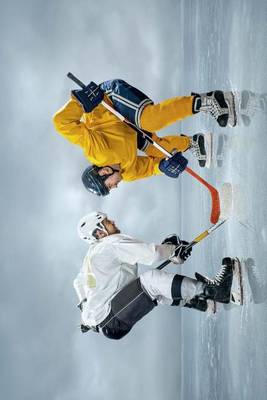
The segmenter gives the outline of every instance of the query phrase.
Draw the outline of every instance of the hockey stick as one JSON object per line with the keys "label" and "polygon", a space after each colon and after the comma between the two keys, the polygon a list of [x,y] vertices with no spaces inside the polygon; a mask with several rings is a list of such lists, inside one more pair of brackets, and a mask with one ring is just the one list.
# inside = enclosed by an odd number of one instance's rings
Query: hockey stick
{"label": "hockey stick", "polygon": [[[210,220],[212,224],[216,224],[218,222],[220,215],[220,202],[219,195],[218,191],[190,168],[186,166],[185,171],[192,176],[208,189],[210,193],[212,201],[212,208],[211,213]],[[106,102],[102,99],[101,104],[113,114],[119,118],[123,122],[124,122],[147,139],[147,141],[163,153],[168,158],[172,157],[172,154],[156,142],[148,135],[141,129],[136,126],[136,125],[129,121]],[[84,83],[82,82],[70,72],[66,75],[69,78],[82,88],[86,87]]]}
{"label": "hockey stick", "polygon": [[[186,247],[184,251],[187,251],[205,238],[217,229],[223,224],[226,222],[226,219],[220,221],[203,232],[190,242]],[[156,269],[161,270],[166,266],[172,262],[170,259],[168,259],[157,267]],[[175,250],[179,247],[178,245]]]}

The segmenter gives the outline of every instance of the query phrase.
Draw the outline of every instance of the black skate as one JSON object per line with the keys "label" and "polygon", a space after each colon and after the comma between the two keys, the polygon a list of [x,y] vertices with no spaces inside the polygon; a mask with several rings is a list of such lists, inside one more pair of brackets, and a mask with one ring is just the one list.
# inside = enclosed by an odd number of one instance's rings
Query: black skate
{"label": "black skate", "polygon": [[216,306],[216,302],[214,301],[202,298],[200,296],[196,296],[184,304],[184,307],[195,309],[199,311],[206,312],[206,311],[210,314],[215,314],[217,309]]}
{"label": "black skate", "polygon": [[233,92],[226,92],[217,90],[210,92],[201,94],[197,94],[193,93],[191,94],[196,96],[193,108],[196,113],[201,111],[210,114],[218,123],[222,127],[226,127],[227,125],[233,127],[237,124],[237,116],[235,104],[235,98]]}
{"label": "black skate", "polygon": [[195,273],[196,279],[204,283],[204,290],[202,295],[200,296],[205,299],[210,299],[222,303],[230,303],[231,297],[231,288],[233,279],[234,263],[234,259],[227,257],[222,260],[222,268],[217,274],[214,279],[210,279],[198,273]]}
{"label": "black skate", "polygon": [[205,167],[209,168],[211,164],[212,144],[212,134],[208,133],[204,135],[201,132],[190,137],[190,147],[189,149],[192,153],[197,159],[200,167]]}

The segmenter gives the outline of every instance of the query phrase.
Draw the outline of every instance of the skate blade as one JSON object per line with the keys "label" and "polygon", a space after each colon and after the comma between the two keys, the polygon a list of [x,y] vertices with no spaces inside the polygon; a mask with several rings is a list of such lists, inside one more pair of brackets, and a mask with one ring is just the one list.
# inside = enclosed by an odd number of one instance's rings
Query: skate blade
{"label": "skate blade", "polygon": [[[239,102],[238,97],[238,92],[229,92],[229,95],[225,97],[225,100],[228,105],[230,111],[231,109],[232,111],[232,119],[231,124],[228,119],[228,121],[227,126],[234,127],[237,125],[238,119],[238,106]],[[230,117],[229,118],[230,120]]]}
{"label": "skate blade", "polygon": [[209,132],[204,134],[204,142],[206,154],[206,163],[205,167],[208,168],[212,167],[211,166],[212,158],[212,154],[213,140],[212,133]]}
{"label": "skate blade", "polygon": [[234,269],[233,282],[231,292],[231,298],[230,302],[233,304],[239,305],[243,305],[244,300],[243,289],[242,271],[241,267],[241,263],[239,259],[238,258],[234,258]]}
{"label": "skate blade", "polygon": [[216,314],[217,310],[217,304],[216,302],[212,300],[208,300],[207,303],[208,301],[208,306],[207,310],[208,314],[212,315],[215,314]]}

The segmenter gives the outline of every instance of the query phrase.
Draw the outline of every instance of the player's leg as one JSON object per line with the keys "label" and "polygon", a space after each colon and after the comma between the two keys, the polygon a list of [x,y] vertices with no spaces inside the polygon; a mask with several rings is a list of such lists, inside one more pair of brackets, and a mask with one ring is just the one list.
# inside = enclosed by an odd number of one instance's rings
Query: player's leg
{"label": "player's leg", "polygon": [[205,277],[198,273],[196,273],[196,279],[176,274],[172,274],[157,270],[151,270],[146,272],[140,276],[140,280],[143,287],[152,298],[164,304],[175,305],[179,305],[181,301],[188,303],[194,299],[198,298],[208,300],[208,299],[223,303],[229,303],[231,299],[231,289],[233,278],[234,264],[234,260],[228,257],[223,259],[222,263],[222,267],[216,276],[212,279]]}
{"label": "player's leg", "polygon": [[196,278],[198,281],[203,283],[203,291],[200,295],[200,297],[206,299],[210,299],[222,303],[229,303],[231,299],[231,291],[233,279],[234,267],[234,259],[229,257],[225,257],[222,261],[222,266],[220,270],[213,279],[208,278],[198,273],[195,273]]}
{"label": "player's leg", "polygon": [[[200,167],[209,167],[211,163],[212,147],[212,137],[211,133],[204,134],[198,133],[192,136],[178,135],[159,137],[155,134],[152,134],[152,139],[159,144],[168,151],[172,152],[174,149],[181,152],[190,151],[198,161]],[[149,156],[152,157],[164,158],[162,152],[152,145],[147,142],[142,148],[138,148],[142,150]],[[142,140],[145,142],[145,139]]]}
{"label": "player's leg", "polygon": [[176,97],[168,99],[156,104],[152,104],[146,105],[142,111],[140,119],[140,127],[145,130],[152,132],[160,130],[167,126],[194,114],[193,110],[193,106],[194,96],[183,96],[181,97]]}
{"label": "player's leg", "polygon": [[[174,135],[162,137],[158,137],[154,132],[152,135],[152,139],[169,152],[172,152],[174,149],[181,152],[184,152],[189,149],[191,145],[190,142],[190,137],[183,135]],[[142,150],[149,156],[152,157],[161,158],[165,158],[165,155],[159,150],[154,146],[148,143],[147,142],[147,146]]]}
{"label": "player's leg", "polygon": [[202,293],[203,289],[203,283],[195,279],[190,278],[182,275],[170,273],[165,272],[160,270],[155,269],[147,271],[140,275],[140,279],[142,286],[151,298],[161,304],[170,305],[184,305],[192,300],[197,294]]}

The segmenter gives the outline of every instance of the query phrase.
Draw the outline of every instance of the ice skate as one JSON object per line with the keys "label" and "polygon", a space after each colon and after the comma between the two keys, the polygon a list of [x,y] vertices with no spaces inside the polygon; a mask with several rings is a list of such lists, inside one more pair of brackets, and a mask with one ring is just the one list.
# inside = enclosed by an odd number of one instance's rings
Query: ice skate
{"label": "ice skate", "polygon": [[217,90],[211,92],[199,94],[192,93],[196,95],[194,106],[194,111],[199,112],[201,111],[211,115],[218,123],[222,128],[227,126],[234,127],[237,122],[237,115],[236,111],[234,93],[230,91],[226,92]]}
{"label": "ice skate", "polygon": [[243,305],[243,285],[242,272],[241,263],[240,261],[237,257],[233,259],[234,266],[233,281],[231,291],[231,303],[238,305]]}
{"label": "ice skate", "polygon": [[205,134],[199,133],[190,137],[190,147],[189,149],[191,152],[196,158],[198,162],[200,167],[205,167],[210,168],[211,163],[212,149],[212,134],[210,133]]}
{"label": "ice skate", "polygon": [[201,295],[202,298],[207,299],[213,300],[217,302],[224,303],[229,303],[231,300],[231,290],[233,278],[234,268],[234,259],[227,257],[222,260],[222,268],[213,279],[208,278],[198,273],[195,273],[196,279],[204,283],[204,289]]}
{"label": "ice skate", "polygon": [[184,307],[195,309],[199,311],[206,312],[209,314],[215,314],[217,310],[216,302],[212,300],[201,298],[200,296],[196,296],[188,302],[184,304]]}

